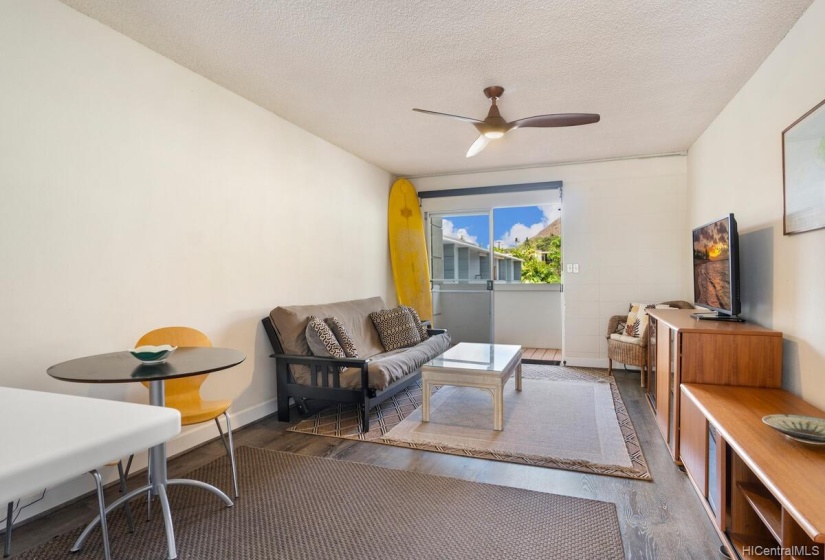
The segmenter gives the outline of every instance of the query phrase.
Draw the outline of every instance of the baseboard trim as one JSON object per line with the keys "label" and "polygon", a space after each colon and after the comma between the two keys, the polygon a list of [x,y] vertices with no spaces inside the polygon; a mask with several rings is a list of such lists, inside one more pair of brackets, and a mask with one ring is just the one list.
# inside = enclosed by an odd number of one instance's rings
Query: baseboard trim
{"label": "baseboard trim", "polygon": [[608,368],[608,362],[607,358],[577,358],[565,357],[565,365],[570,366],[602,368]]}
{"label": "baseboard trim", "polygon": [[[167,443],[167,451],[169,458],[220,437],[213,423],[209,422],[189,427]],[[271,399],[236,412],[230,408],[229,415],[234,430],[277,412],[277,399]],[[145,467],[145,454],[142,463],[134,466],[140,468]],[[225,422],[221,422],[222,429],[225,429]]]}

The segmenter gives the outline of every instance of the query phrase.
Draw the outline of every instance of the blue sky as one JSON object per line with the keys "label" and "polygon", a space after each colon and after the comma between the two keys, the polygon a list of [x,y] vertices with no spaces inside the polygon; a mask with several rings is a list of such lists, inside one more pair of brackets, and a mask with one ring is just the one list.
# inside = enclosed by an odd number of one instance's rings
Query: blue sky
{"label": "blue sky", "polygon": [[[493,210],[494,238],[502,247],[512,247],[516,245],[516,238],[520,244],[527,237],[531,237],[561,215],[559,203],[554,205],[529,206],[510,208],[498,208]],[[443,224],[445,236],[457,238],[462,235],[466,241],[474,243],[485,248],[489,248],[489,228],[486,215],[477,215],[473,216],[463,215],[445,215]]]}

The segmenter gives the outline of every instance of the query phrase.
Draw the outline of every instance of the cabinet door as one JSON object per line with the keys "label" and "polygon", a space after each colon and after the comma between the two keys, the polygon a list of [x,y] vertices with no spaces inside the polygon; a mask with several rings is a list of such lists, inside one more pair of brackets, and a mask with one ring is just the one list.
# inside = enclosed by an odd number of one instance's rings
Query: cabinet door
{"label": "cabinet door", "polygon": [[680,423],[680,454],[682,463],[696,486],[699,492],[704,498],[708,498],[708,478],[707,474],[708,460],[708,423],[701,411],[688,396],[683,393],[681,398]]}
{"label": "cabinet door", "polygon": [[671,413],[670,384],[671,349],[670,338],[672,329],[661,323],[657,328],[656,359],[656,420],[665,441],[670,444],[670,417]]}

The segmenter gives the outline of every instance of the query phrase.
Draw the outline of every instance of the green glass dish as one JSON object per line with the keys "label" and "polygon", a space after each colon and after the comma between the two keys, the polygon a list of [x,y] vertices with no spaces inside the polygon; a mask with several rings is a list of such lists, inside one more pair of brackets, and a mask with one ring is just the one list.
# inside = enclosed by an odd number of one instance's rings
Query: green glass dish
{"label": "green glass dish", "polygon": [[164,363],[174,352],[178,348],[167,344],[167,345],[154,346],[148,345],[135,348],[129,350],[130,353],[143,364],[150,365]]}

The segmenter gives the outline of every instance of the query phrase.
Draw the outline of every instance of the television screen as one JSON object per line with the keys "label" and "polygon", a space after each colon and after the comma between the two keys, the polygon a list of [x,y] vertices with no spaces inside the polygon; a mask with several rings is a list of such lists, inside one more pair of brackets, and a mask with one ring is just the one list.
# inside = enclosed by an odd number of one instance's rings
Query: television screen
{"label": "television screen", "polygon": [[738,237],[735,220],[732,213],[724,218],[694,229],[693,234],[694,302],[699,305],[727,315],[735,315],[739,314],[738,271]]}

